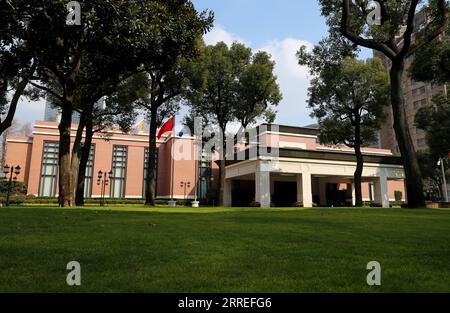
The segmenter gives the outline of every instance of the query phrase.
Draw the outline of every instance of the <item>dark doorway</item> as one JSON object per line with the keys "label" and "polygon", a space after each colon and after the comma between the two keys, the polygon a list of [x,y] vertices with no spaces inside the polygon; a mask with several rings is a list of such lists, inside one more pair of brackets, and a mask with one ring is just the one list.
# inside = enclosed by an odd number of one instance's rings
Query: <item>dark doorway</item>
{"label": "dark doorway", "polygon": [[254,201],[255,195],[255,182],[253,181],[235,180],[237,181],[233,181],[232,190],[232,207],[248,207]]}
{"label": "dark doorway", "polygon": [[327,206],[331,207],[332,206],[337,207],[344,206],[348,206],[347,199],[347,190],[339,190],[339,185],[337,184],[331,183],[327,183],[326,186],[326,190]]}
{"label": "dark doorway", "polygon": [[297,201],[297,182],[274,182],[274,192],[272,197],[272,201],[276,207],[290,207],[294,205]]}

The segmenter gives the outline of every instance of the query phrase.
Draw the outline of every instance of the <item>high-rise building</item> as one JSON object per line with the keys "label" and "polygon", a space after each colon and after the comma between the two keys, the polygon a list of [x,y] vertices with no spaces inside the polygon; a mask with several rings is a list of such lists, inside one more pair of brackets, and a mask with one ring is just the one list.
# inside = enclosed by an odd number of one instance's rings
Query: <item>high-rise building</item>
{"label": "high-rise building", "polygon": [[[432,102],[432,98],[438,93],[446,91],[445,86],[415,81],[409,76],[409,70],[414,59],[414,55],[412,55],[405,60],[405,69],[403,77],[403,95],[405,104],[405,108],[408,121],[409,129],[416,150],[425,149],[427,145],[425,137],[425,132],[414,125],[415,116],[420,108]],[[389,149],[395,154],[400,154],[399,146],[397,142],[393,125],[393,115],[391,106],[387,106],[386,110],[388,117],[385,125],[380,132],[380,142],[381,148]],[[426,25],[427,19],[425,13],[422,11],[416,14],[415,21],[415,33],[421,29]],[[374,51],[374,55],[382,59],[387,71],[389,71],[391,66],[391,61],[382,53],[378,51]],[[398,45],[402,46],[402,37],[403,29],[401,33],[397,38]]]}

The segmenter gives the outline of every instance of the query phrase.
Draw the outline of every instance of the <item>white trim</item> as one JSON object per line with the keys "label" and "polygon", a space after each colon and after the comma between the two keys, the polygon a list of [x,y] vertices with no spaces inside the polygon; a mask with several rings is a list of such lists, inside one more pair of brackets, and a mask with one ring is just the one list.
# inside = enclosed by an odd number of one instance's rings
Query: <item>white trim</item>
{"label": "white trim", "polygon": [[13,139],[7,139],[7,142],[10,143],[21,143],[32,144],[33,142],[33,140],[29,139],[31,140],[27,140]]}
{"label": "white trim", "polygon": [[294,148],[304,150],[308,149],[306,143],[289,142],[285,141],[279,141],[278,146],[280,147],[274,147],[277,148],[281,148],[279,149],[288,148]]}
{"label": "white trim", "polygon": [[295,137],[309,138],[313,138],[315,139],[319,137],[316,135],[297,134],[287,133],[281,132],[267,131],[257,135],[260,136],[261,136],[265,134],[270,134],[270,135],[274,134],[275,135],[279,135]]}
{"label": "white trim", "polygon": [[[112,137],[107,140],[103,137],[101,136],[95,135],[94,134],[93,139],[98,139],[108,141],[122,141],[139,142],[143,142],[148,143],[148,139],[138,139],[118,137]],[[59,136],[59,134],[58,133],[44,132],[35,131],[34,130],[33,135],[38,135],[55,136]],[[165,143],[165,141],[159,140],[157,140],[157,143]],[[76,137],[76,134],[71,134],[72,139],[73,138]]]}
{"label": "white trim", "polygon": [[[295,163],[293,162],[310,163],[320,164],[335,165],[349,165],[356,166],[358,162],[342,161],[323,160],[313,159],[281,158],[279,158],[272,161],[276,162],[279,161],[290,162]],[[381,168],[382,167],[394,168],[403,169],[402,165],[383,164],[375,163],[370,163],[366,162],[365,165],[366,166]]]}
{"label": "white trim", "polygon": [[[354,150],[350,149],[343,149],[327,147],[321,146],[319,146],[315,149],[318,150],[323,150],[337,152],[350,152],[354,153]],[[364,153],[362,154],[374,154],[379,155],[392,156],[393,154],[386,151],[387,152],[378,151],[380,152],[374,151],[368,151],[363,148],[362,152]]]}

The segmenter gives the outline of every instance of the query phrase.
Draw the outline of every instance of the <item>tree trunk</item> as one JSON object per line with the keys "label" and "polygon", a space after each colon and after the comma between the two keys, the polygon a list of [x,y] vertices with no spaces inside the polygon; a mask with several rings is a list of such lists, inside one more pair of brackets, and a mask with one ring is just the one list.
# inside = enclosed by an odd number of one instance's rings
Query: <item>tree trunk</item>
{"label": "tree trunk", "polygon": [[83,144],[78,172],[77,183],[75,195],[75,202],[77,206],[84,206],[84,192],[85,186],[86,170],[91,148],[93,136],[93,127],[91,117],[88,117],[86,124],[86,131],[84,145]]}
{"label": "tree trunk", "polygon": [[361,119],[359,115],[356,117],[355,132],[355,145],[354,147],[357,163],[356,169],[354,174],[355,200],[355,207],[362,207],[363,205],[362,188],[361,183],[362,185],[362,176],[364,164],[364,160],[363,155],[361,149],[361,126],[360,121]]}
{"label": "tree trunk", "polygon": [[391,83],[391,101],[394,123],[394,128],[397,140],[403,161],[406,178],[407,199],[409,208],[417,208],[425,206],[425,201],[423,189],[423,183],[420,169],[415,149],[411,137],[404,105],[403,95],[402,78],[404,70],[404,62],[393,62],[390,73]]}
{"label": "tree trunk", "polygon": [[84,113],[81,116],[76,135],[72,150],[71,165],[71,183],[73,195],[72,196],[75,200],[76,205],[76,194],[78,178],[79,173],[80,161],[82,155],[83,145],[82,147],[83,134],[86,123],[86,117]]}
{"label": "tree trunk", "polygon": [[[149,206],[155,206],[156,192],[156,153],[157,149],[156,145],[157,127],[157,109],[151,109],[150,120],[149,145],[149,153],[147,167],[146,187],[145,194],[145,204]],[[173,172],[172,175],[173,178]]]}
{"label": "tree trunk", "polygon": [[59,160],[59,205],[62,207],[69,206],[73,206],[73,192],[71,174],[71,156],[70,152],[71,138],[72,105],[73,104],[65,102],[62,108],[61,120],[59,126],[59,134],[60,138],[59,147],[59,152],[58,156]]}

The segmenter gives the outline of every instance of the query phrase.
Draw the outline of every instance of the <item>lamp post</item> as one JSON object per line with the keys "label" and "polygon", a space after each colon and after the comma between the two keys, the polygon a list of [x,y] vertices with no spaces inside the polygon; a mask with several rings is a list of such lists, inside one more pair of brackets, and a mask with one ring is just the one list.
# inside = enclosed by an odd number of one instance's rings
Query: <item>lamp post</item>
{"label": "lamp post", "polygon": [[101,197],[100,206],[102,206],[102,208],[105,204],[105,196],[106,186],[110,185],[109,184],[109,182],[112,178],[112,172],[111,170],[108,174],[105,170],[105,172],[102,172],[101,169],[98,173],[98,177],[97,184],[99,186],[101,186]]}
{"label": "lamp post", "polygon": [[10,200],[10,195],[12,186],[13,178],[15,182],[17,180],[17,176],[20,174],[21,168],[20,166],[15,166],[17,167],[11,166],[10,168],[7,164],[3,167],[3,171],[4,175],[3,179],[8,179],[6,175],[10,174],[8,182],[7,193],[6,201],[5,206],[9,206]]}
{"label": "lamp post", "polygon": [[184,198],[185,202],[187,200],[186,197],[186,189],[190,187],[191,183],[190,181],[183,181],[181,182],[180,183],[180,187],[183,188],[184,188]]}
{"label": "lamp post", "polygon": [[443,190],[444,200],[448,203],[449,201],[447,189],[447,183],[446,179],[444,163],[444,159],[442,158],[441,158],[438,163],[438,166],[441,166],[442,174],[443,186]]}

